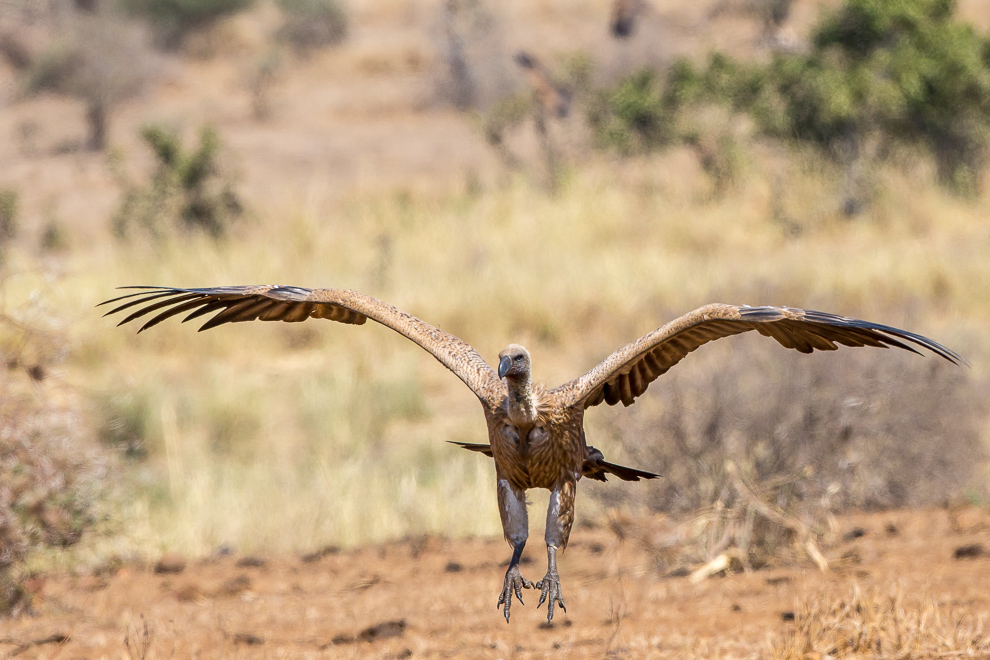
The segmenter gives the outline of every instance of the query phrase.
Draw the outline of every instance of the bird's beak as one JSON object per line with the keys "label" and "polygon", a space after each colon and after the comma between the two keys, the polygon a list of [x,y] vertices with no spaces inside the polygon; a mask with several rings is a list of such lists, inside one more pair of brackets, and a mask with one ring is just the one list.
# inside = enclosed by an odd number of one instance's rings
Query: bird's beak
{"label": "bird's beak", "polygon": [[498,371],[498,375],[500,379],[504,378],[510,367],[512,362],[509,356],[503,356],[500,360]]}

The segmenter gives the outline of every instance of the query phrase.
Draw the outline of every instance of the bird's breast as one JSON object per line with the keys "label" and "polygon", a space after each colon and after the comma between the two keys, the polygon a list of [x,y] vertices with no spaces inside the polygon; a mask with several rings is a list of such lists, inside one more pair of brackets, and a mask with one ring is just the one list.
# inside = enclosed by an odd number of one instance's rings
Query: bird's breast
{"label": "bird's breast", "polygon": [[508,444],[522,460],[530,457],[544,453],[550,444],[551,434],[545,427],[537,425],[531,428],[521,428],[511,424],[505,424],[502,431],[502,435]]}
{"label": "bird's breast", "polygon": [[526,454],[526,448],[521,440],[526,438],[526,433],[520,433],[519,428],[511,424],[504,424],[501,430],[501,437],[504,441],[507,448],[517,454]]}
{"label": "bird's breast", "polygon": [[531,452],[541,452],[546,446],[550,439],[550,432],[543,426],[537,425],[528,431],[527,436],[527,445]]}
{"label": "bird's breast", "polygon": [[554,441],[552,430],[542,425],[537,425],[530,428],[521,428],[506,422],[500,428],[493,441],[493,453],[500,472],[508,477],[518,488],[553,488],[561,473],[573,471],[566,452],[561,452]]}

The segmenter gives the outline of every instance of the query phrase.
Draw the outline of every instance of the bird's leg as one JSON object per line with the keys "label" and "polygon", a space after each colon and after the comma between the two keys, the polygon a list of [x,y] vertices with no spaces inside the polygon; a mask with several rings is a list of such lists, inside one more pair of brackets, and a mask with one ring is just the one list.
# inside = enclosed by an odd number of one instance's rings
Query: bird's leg
{"label": "bird's leg", "polygon": [[541,589],[541,596],[537,607],[539,608],[549,597],[547,618],[548,622],[552,620],[555,609],[555,605],[559,604],[560,608],[566,613],[566,608],[562,597],[559,577],[556,564],[556,557],[557,547],[548,544],[548,570],[544,578],[536,583],[535,588]]}
{"label": "bird's leg", "polygon": [[521,604],[524,604],[521,593],[522,588],[530,589],[534,587],[534,583],[521,575],[519,568],[519,563],[526,540],[515,543],[509,567],[506,573],[502,592],[499,598],[497,606],[504,606],[503,612],[507,623],[509,622],[511,601],[513,592]]}
{"label": "bird's leg", "polygon": [[548,509],[545,539],[547,544],[548,558],[548,571],[544,577],[534,586],[542,591],[538,607],[548,600],[547,622],[552,620],[557,604],[566,614],[566,608],[562,597],[559,576],[557,570],[556,557],[557,549],[566,546],[573,519],[575,486],[575,482],[566,482],[552,491]]}
{"label": "bird's leg", "polygon": [[507,624],[509,622],[511,601],[513,593],[522,604],[521,588],[534,588],[534,583],[522,576],[519,569],[519,562],[528,537],[528,516],[524,492],[514,489],[504,478],[498,481],[498,501],[505,537],[513,546],[513,553],[506,573],[502,591],[496,607],[502,607]]}

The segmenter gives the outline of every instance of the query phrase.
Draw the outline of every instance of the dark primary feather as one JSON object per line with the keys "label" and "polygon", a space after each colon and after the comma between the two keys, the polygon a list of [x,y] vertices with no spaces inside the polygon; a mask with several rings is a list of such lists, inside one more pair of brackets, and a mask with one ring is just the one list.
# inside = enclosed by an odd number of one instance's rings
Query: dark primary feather
{"label": "dark primary feather", "polygon": [[928,338],[897,328],[822,312],[794,308],[762,306],[757,307],[711,304],[685,315],[619,349],[585,375],[553,390],[551,394],[562,398],[566,405],[582,405],[587,408],[601,403],[630,405],[658,377],[675,365],[689,353],[708,342],[721,338],[753,330],[772,338],[785,347],[808,353],[818,350],[836,350],[839,345],[849,346],[894,347],[918,353],[916,346],[922,347],[955,364],[967,364],[960,355]]}
{"label": "dark primary feather", "polygon": [[105,317],[135,306],[139,307],[117,324],[122,325],[161,309],[165,310],[144,323],[138,332],[146,330],[171,317],[191,311],[181,322],[185,322],[213,312],[218,313],[199,328],[200,332],[225,323],[257,320],[272,321],[300,322],[310,318],[325,318],[339,322],[360,325],[368,320],[365,315],[332,302],[318,300],[313,290],[288,286],[269,286],[261,285],[187,289],[135,286],[121,288],[140,290],[103,302],[100,306],[130,299],[126,302],[108,311]]}

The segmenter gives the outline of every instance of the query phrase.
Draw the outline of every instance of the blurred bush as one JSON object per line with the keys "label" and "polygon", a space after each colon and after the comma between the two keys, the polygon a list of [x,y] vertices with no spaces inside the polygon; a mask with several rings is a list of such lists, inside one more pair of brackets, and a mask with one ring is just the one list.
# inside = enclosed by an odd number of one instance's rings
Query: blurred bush
{"label": "blurred bush", "polygon": [[588,117],[598,147],[627,156],[652,152],[676,145],[688,146],[697,154],[700,165],[713,182],[715,194],[722,194],[737,177],[742,156],[737,128],[732,113],[745,106],[754,105],[764,82],[761,73],[755,66],[742,66],[717,53],[712,56],[704,69],[698,69],[684,60],[676,62],[664,75],[652,70],[643,70],[622,81],[615,89],[599,91],[589,104]]}
{"label": "blurred bush", "polygon": [[69,235],[64,225],[56,218],[52,218],[47,221],[42,231],[39,242],[39,246],[42,252],[50,253],[66,251],[70,245]]}
{"label": "blurred bush", "polygon": [[519,127],[531,116],[533,103],[532,94],[522,93],[505,97],[492,105],[482,118],[482,130],[486,141],[499,157],[505,166],[512,170],[522,170],[522,160],[509,147],[507,142],[510,133]]}
{"label": "blurred bush", "polygon": [[17,208],[18,197],[16,189],[0,189],[0,262],[2,262],[3,257],[9,244],[15,237],[18,229],[17,222]]}
{"label": "blurred bush", "polygon": [[124,10],[133,15],[149,21],[160,44],[167,48],[175,48],[179,46],[186,34],[195,29],[206,27],[220,19],[248,8],[254,4],[254,0],[119,0]]}
{"label": "blurred bush", "polygon": [[924,145],[934,154],[942,182],[961,192],[973,192],[986,165],[986,152],[990,131],[990,39],[976,34],[970,25],[954,19],[955,0],[847,0],[843,6],[825,16],[814,31],[811,54],[778,58],[772,66],[772,78],[781,98],[780,117],[765,116],[763,124],[768,132],[809,140],[831,150],[842,147],[856,151],[873,132],[884,142],[899,141]]}
{"label": "blurred bush", "polygon": [[39,55],[26,70],[25,90],[29,93],[49,91],[75,96],[85,102],[89,132],[87,147],[94,150],[106,149],[110,118],[115,106],[139,93],[153,75],[154,65],[146,33],[138,24],[110,13],[73,15],[53,40]]}
{"label": "blurred bush", "polygon": [[[642,71],[601,92],[589,111],[589,121],[600,146],[626,155],[656,150],[675,144],[698,142],[691,124],[700,107],[713,104],[751,117],[760,133],[769,137],[810,143],[844,166],[850,178],[861,160],[881,158],[898,145],[921,146],[933,154],[941,182],[960,193],[974,193],[985,170],[990,139],[990,37],[977,35],[971,26],[954,18],[954,0],[847,0],[841,7],[825,13],[814,29],[810,53],[779,53],[767,64],[738,62],[716,53],[701,67],[680,60],[662,75],[652,70]],[[844,205],[851,210],[860,206],[852,185]]]}
{"label": "blurred bush", "polygon": [[[556,57],[552,68],[545,65],[533,54],[520,50],[513,58],[526,77],[529,89],[525,91],[506,95],[494,102],[480,115],[481,127],[485,140],[506,167],[510,171],[529,172],[535,179],[541,179],[546,189],[552,193],[559,192],[566,169],[566,143],[574,142],[576,123],[568,120],[575,104],[584,102],[590,88],[593,63],[589,56],[579,53]],[[535,159],[525,157],[525,139],[519,139],[531,125],[539,146],[539,164],[528,162]],[[509,145],[514,142],[516,149]]]}
{"label": "blurred bush", "polygon": [[346,38],[349,28],[348,15],[339,0],[276,0],[285,17],[285,22],[278,32],[278,39],[292,45],[296,51],[304,54],[314,49],[340,44]]}
{"label": "blurred bush", "polygon": [[262,121],[269,119],[272,114],[272,107],[271,102],[272,90],[281,77],[283,68],[282,56],[276,51],[272,50],[258,58],[247,74],[245,82],[251,96],[252,113],[255,119]]}
{"label": "blurred bush", "polygon": [[234,190],[231,173],[221,164],[219,136],[214,128],[207,126],[201,128],[198,147],[186,150],[177,132],[154,124],[143,129],[141,136],[154,153],[158,165],[149,181],[143,185],[129,183],[119,161],[113,164],[117,176],[125,190],[123,200],[114,217],[112,228],[117,238],[127,238],[135,226],[155,240],[160,240],[177,230],[201,230],[216,238],[223,236],[244,210]]}
{"label": "blurred bush", "polygon": [[656,150],[670,142],[673,110],[670,106],[670,99],[666,97],[659,74],[652,70],[643,70],[622,81],[615,89],[601,91],[589,109],[589,120],[600,147],[616,150],[624,156]]}
{"label": "blurred bush", "polygon": [[101,506],[109,487],[109,468],[111,457],[94,443],[77,411],[49,396],[49,370],[65,357],[65,341],[57,330],[49,327],[39,303],[35,298],[23,315],[27,320],[0,314],[0,476],[0,616],[30,608],[30,594],[22,585],[25,575],[22,562],[30,553],[48,547],[64,547],[74,544],[105,515]]}
{"label": "blurred bush", "polygon": [[95,412],[97,437],[104,445],[128,459],[143,460],[151,453],[160,449],[160,442],[153,432],[153,428],[156,423],[160,425],[154,403],[148,393],[138,389],[129,388],[125,391],[117,392],[96,392],[92,398]]}
{"label": "blurred bush", "polygon": [[512,68],[510,49],[506,44],[505,29],[498,13],[497,4],[491,6],[483,0],[445,0],[440,6],[435,40],[437,52],[435,78],[435,93],[438,102],[452,105],[460,110],[486,109],[519,89],[519,80]]}

